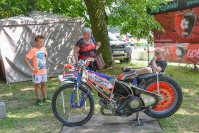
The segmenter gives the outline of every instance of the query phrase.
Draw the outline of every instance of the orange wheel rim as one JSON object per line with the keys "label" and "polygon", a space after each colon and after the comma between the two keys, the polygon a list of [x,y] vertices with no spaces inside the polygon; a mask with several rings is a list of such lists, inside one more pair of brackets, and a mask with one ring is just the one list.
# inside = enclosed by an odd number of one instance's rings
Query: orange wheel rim
{"label": "orange wheel rim", "polygon": [[[159,112],[162,112],[168,110],[171,106],[172,108],[172,106],[176,99],[176,94],[173,88],[173,86],[165,82],[159,82],[160,95],[163,97],[163,100],[155,106],[152,110]],[[150,85],[147,89],[147,91],[157,94],[158,94],[157,83],[154,83]]]}

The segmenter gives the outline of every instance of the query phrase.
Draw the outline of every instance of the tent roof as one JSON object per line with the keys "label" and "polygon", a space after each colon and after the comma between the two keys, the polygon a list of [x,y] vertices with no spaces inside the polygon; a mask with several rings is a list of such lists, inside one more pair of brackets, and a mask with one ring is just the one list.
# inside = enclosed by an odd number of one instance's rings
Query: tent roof
{"label": "tent roof", "polygon": [[65,18],[64,16],[60,15],[58,15],[50,13],[44,13],[36,11],[33,12],[33,13],[28,16],[24,16],[22,15],[9,18],[3,19],[0,20],[0,25],[3,26],[17,25],[32,24],[43,24],[65,22],[65,21],[70,22],[70,21],[73,22],[82,22],[80,21],[84,22],[84,18]]}

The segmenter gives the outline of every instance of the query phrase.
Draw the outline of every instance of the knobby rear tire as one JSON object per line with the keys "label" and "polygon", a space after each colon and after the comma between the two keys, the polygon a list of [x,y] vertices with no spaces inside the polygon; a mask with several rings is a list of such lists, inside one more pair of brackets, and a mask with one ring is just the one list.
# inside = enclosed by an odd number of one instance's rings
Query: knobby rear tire
{"label": "knobby rear tire", "polygon": [[[168,117],[174,114],[180,107],[182,103],[183,99],[182,89],[178,83],[177,82],[177,81],[170,77],[165,76],[161,76],[159,80],[160,95],[161,95],[166,98],[166,99],[154,107],[152,108],[148,108],[143,112],[146,114],[154,118],[158,118],[159,119]],[[155,93],[157,93],[157,83],[156,79],[155,79],[151,81],[145,86],[146,90]]]}
{"label": "knobby rear tire", "polygon": [[[58,120],[62,123],[67,126],[73,127],[74,126],[80,126],[86,123],[90,120],[94,113],[94,101],[92,96],[89,92],[88,98],[87,96],[87,101],[86,101],[89,106],[88,107],[88,112],[85,113],[85,114],[81,112],[84,112],[83,107],[79,108],[72,108],[71,105],[71,100],[70,102],[71,94],[69,94],[73,91],[72,88],[77,84],[73,83],[69,83],[71,84],[66,84],[59,87],[55,92],[52,98],[52,109],[54,114]],[[81,95],[85,94],[88,91],[81,86],[80,85],[79,90],[83,92]],[[78,119],[83,117],[84,118],[79,121],[72,121],[74,120],[73,117],[78,118]],[[63,106],[63,99],[64,99],[64,105],[67,107],[63,108],[65,109],[65,114],[63,110],[62,104]],[[62,95],[65,94],[64,98],[63,98],[59,98],[62,97],[59,95]],[[71,122],[70,119],[69,121],[70,117],[72,117]],[[67,101],[67,96],[69,97],[68,99]],[[82,109],[83,111],[80,110]],[[80,112],[77,111],[79,110]]]}

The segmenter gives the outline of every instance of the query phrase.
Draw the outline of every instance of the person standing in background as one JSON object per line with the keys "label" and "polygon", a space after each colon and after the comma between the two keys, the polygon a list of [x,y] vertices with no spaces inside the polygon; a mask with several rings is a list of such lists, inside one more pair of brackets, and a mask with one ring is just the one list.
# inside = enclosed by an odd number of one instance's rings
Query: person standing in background
{"label": "person standing in background", "polygon": [[[95,58],[97,54],[97,49],[101,46],[101,42],[96,42],[94,38],[94,36],[93,38],[91,32],[90,28],[84,28],[83,31],[83,38],[79,39],[74,48],[74,53],[75,63],[77,64],[80,59],[84,59],[82,60],[88,59],[90,58],[95,59]],[[96,71],[96,64],[94,61],[93,64],[92,62],[88,68],[90,70]]]}
{"label": "person standing in background", "polygon": [[[35,47],[31,50],[29,52],[24,59],[25,63],[29,66],[32,71],[33,77],[33,81],[35,84],[35,90],[37,99],[36,104],[40,106],[44,104],[42,103],[51,103],[51,101],[49,98],[48,100],[46,87],[47,77],[46,62],[48,55],[48,54],[45,47],[42,45],[44,45],[44,41],[45,37],[41,35],[39,35],[35,37]],[[43,95],[43,99],[41,99],[40,92],[40,88],[41,90]],[[31,65],[30,61],[31,59],[32,63]]]}

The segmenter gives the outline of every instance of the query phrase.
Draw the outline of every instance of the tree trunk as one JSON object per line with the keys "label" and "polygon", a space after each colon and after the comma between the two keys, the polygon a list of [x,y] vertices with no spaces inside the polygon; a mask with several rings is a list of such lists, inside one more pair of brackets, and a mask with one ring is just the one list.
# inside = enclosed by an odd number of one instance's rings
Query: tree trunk
{"label": "tree trunk", "polygon": [[104,4],[103,0],[84,0],[86,5],[90,20],[91,24],[91,27],[93,35],[95,38],[97,42],[101,42],[102,45],[100,49],[98,50],[101,52],[106,65],[106,67],[110,67],[114,62],[112,56],[112,54],[109,40],[107,27],[107,23]]}

